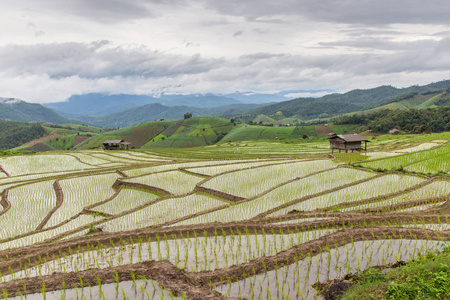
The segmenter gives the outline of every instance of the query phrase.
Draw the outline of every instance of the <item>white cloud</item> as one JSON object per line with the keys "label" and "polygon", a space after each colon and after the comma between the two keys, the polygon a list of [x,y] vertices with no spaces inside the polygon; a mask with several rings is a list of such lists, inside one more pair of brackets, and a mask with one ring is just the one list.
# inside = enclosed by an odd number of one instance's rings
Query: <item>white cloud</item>
{"label": "white cloud", "polygon": [[74,94],[93,92],[118,93],[191,93],[202,92],[225,93],[240,90],[263,92],[287,90],[342,90],[371,87],[381,84],[398,84],[405,86],[450,78],[450,34],[448,30],[450,4],[444,1],[427,2],[414,0],[381,1],[311,1],[301,0],[265,1],[157,0],[98,0],[16,0],[8,3],[0,12],[3,21],[0,25],[0,96],[17,97],[36,102],[64,100]]}

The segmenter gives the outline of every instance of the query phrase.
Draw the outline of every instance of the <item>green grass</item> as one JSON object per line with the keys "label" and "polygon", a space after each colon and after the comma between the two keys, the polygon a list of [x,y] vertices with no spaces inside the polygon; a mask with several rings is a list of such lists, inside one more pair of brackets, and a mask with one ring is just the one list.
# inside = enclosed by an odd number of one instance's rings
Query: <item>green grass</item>
{"label": "green grass", "polygon": [[68,135],[70,136],[65,136],[56,138],[46,141],[42,143],[54,150],[69,150],[73,148],[75,141],[75,135]]}
{"label": "green grass", "polygon": [[253,119],[253,122],[257,123],[268,124],[273,124],[276,120],[268,116],[264,115],[258,115],[257,117]]}
{"label": "green grass", "polygon": [[371,268],[362,273],[356,275],[356,279],[357,283],[343,296],[342,300],[377,299],[393,299],[397,300],[408,299],[450,299],[450,248],[446,248],[442,253],[431,253],[425,256],[420,257],[415,261],[409,263],[405,266],[389,270],[385,272],[376,268]]}
{"label": "green grass", "polygon": [[62,135],[75,134],[85,135],[89,133],[94,134],[102,132],[103,129],[96,127],[92,126],[88,126],[76,124],[67,124],[63,125],[59,125],[45,126],[44,127],[49,133]]}
{"label": "green grass", "polygon": [[155,138],[153,142],[147,143],[145,144],[144,149],[157,148],[186,148],[197,147],[215,144],[219,137],[224,135],[230,131],[234,126],[226,119],[214,117],[195,117],[183,120],[174,121],[175,124],[163,132],[163,134],[168,134],[163,138]]}
{"label": "green grass", "polygon": [[254,125],[240,124],[222,139],[221,143],[232,142],[246,141],[267,140],[295,140],[302,139],[303,134],[306,134],[310,137],[317,137],[314,126],[281,127],[261,126]]}
{"label": "green grass", "polygon": [[332,132],[338,134],[338,135],[343,134],[349,134],[357,132],[355,131],[357,126],[353,125],[330,125],[330,128]]}
{"label": "green grass", "polygon": [[106,140],[113,139],[122,139],[126,141],[130,142],[132,147],[138,148],[144,145],[149,141],[157,136],[170,126],[173,125],[173,121],[159,121],[157,122],[151,122],[138,125],[117,130],[107,132],[100,134],[85,141],[76,146],[76,150],[91,149],[101,147],[102,142]]}

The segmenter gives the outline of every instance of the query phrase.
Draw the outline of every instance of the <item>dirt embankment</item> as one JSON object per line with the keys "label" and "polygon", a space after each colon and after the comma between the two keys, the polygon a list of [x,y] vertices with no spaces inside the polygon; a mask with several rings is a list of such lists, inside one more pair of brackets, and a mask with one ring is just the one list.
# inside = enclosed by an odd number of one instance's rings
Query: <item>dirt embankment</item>
{"label": "dirt embankment", "polygon": [[49,140],[61,137],[63,137],[63,135],[48,135],[50,136],[43,137],[39,139],[34,140],[27,143],[24,145],[29,145],[31,147],[39,143]]}
{"label": "dirt embankment", "polygon": [[63,203],[64,199],[64,196],[62,188],[59,182],[59,180],[56,180],[53,185],[55,191],[56,197],[56,203],[52,210],[50,211],[40,224],[39,224],[35,230],[40,230],[44,228],[48,221],[55,212],[60,208]]}
{"label": "dirt embankment", "polygon": [[0,284],[0,290],[7,290],[10,297],[27,294],[38,293],[42,291],[44,281],[46,291],[51,291],[60,290],[64,285],[67,289],[72,288],[79,288],[98,285],[99,278],[102,284],[114,283],[133,280],[133,273],[136,278],[142,278],[151,279],[157,281],[164,289],[169,290],[176,296],[180,296],[184,293],[187,299],[209,300],[239,299],[237,298],[227,298],[217,292],[213,291],[206,285],[202,285],[194,282],[191,277],[170,263],[162,261],[146,261],[146,262],[118,267],[113,267],[102,269],[95,269],[77,272],[63,273],[54,274],[46,276],[22,279]]}
{"label": "dirt embankment", "polygon": [[0,204],[3,208],[4,209],[0,212],[0,216],[4,214],[11,208],[11,204],[8,199],[9,189],[5,189],[1,195],[1,199]]}
{"label": "dirt embankment", "polygon": [[8,173],[6,169],[5,170],[1,164],[0,166],[0,172],[3,172],[7,177],[11,177],[12,176]]}
{"label": "dirt embankment", "polygon": [[[438,232],[422,229],[377,227],[379,228],[355,228],[335,233],[294,247],[288,250],[280,252],[273,256],[262,257],[240,265],[236,265],[223,269],[196,273],[184,272],[168,262],[149,261],[140,263],[102,269],[92,269],[79,272],[53,274],[48,276],[23,279],[0,284],[0,290],[6,289],[10,296],[17,295],[24,292],[22,287],[26,286],[26,293],[34,293],[42,291],[42,282],[45,282],[46,291],[61,290],[64,281],[66,288],[71,288],[98,284],[98,278],[104,284],[119,281],[133,280],[133,273],[136,279],[140,276],[158,281],[165,289],[170,290],[176,295],[186,294],[187,299],[228,299],[211,290],[209,285],[218,285],[223,284],[230,280],[234,282],[255,275],[260,274],[295,263],[304,258],[317,255],[325,251],[359,241],[365,241],[383,239],[416,239],[450,241],[450,231]],[[77,243],[73,241],[65,241],[42,246],[48,251],[42,252],[38,251],[33,253],[34,256],[39,255],[46,257],[58,256],[58,253],[64,253],[64,246],[71,245],[75,248]],[[29,255],[23,253],[22,257],[0,263],[2,271],[11,270],[11,265],[15,269],[19,266],[25,266],[18,261],[29,259]],[[96,238],[91,238],[92,245],[96,244]],[[101,237],[100,233],[92,236]],[[84,240],[79,238],[78,243]],[[34,247],[28,247],[29,251]]]}

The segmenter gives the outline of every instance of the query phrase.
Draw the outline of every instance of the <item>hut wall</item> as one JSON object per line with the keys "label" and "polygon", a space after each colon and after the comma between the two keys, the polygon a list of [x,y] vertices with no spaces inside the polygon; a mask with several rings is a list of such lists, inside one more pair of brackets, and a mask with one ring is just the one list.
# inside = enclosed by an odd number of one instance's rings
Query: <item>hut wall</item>
{"label": "hut wall", "polygon": [[345,143],[342,141],[332,141],[330,142],[331,148],[336,149],[340,149],[344,150],[346,149],[345,147]]}
{"label": "hut wall", "polygon": [[361,142],[347,142],[346,145],[346,149],[351,150],[353,150],[362,149]]}

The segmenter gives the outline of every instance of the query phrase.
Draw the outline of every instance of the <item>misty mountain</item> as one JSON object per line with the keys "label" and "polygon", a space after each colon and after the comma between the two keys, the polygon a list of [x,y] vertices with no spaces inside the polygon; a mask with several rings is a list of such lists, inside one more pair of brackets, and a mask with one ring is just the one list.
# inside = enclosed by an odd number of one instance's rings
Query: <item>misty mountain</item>
{"label": "misty mountain", "polygon": [[189,106],[206,108],[217,107],[235,104],[240,104],[243,102],[223,96],[218,96],[210,94],[204,95],[163,95],[159,98],[145,95],[131,95],[125,94],[111,95],[95,93],[79,95],[72,96],[68,100],[63,102],[49,103],[43,104],[47,107],[60,114],[72,117],[79,116],[101,116],[126,110],[153,103],[159,103],[166,106]]}
{"label": "misty mountain", "polygon": [[86,116],[77,118],[82,122],[97,126],[113,128],[118,127],[126,127],[162,119],[169,120],[183,119],[185,113],[192,113],[193,116],[213,116],[232,115],[245,112],[246,111],[261,106],[256,104],[234,104],[218,107],[209,107],[204,108],[185,106],[166,106],[159,103],[153,103],[137,107],[124,111],[111,114],[104,116],[90,117]]}
{"label": "misty mountain", "polygon": [[69,123],[69,120],[59,115],[50,109],[43,106],[39,104],[26,102],[19,99],[13,98],[0,98],[0,119],[15,121],[26,122],[44,122],[56,124],[60,124]]}

